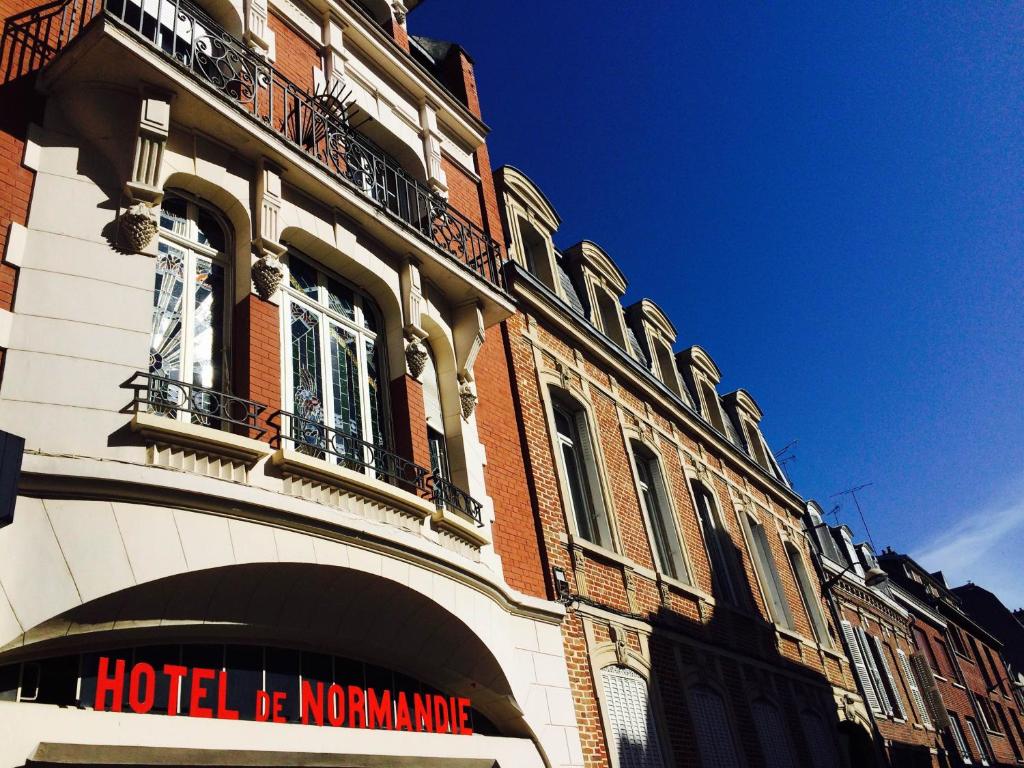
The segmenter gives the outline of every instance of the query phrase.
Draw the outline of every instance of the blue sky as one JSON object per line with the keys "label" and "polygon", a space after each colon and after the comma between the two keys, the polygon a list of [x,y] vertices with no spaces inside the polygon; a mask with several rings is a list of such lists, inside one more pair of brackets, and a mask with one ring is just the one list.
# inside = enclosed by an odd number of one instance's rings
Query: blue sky
{"label": "blue sky", "polygon": [[[800,4],[557,2],[534,0],[428,0],[409,17],[410,32],[460,42],[474,57],[493,163],[519,166],[545,191],[564,220],[556,242],[564,247],[586,237],[604,246],[631,280],[626,304],[646,295],[663,307],[680,331],[679,348],[696,343],[708,350],[724,373],[722,392],[744,386],[765,410],[764,430],[774,450],[798,439],[789,471],[799,492],[831,508],[831,494],[870,481],[860,497],[875,543],[909,552],[956,583],[969,579],[996,590],[1013,609],[1024,604],[1024,299],[1024,5],[1007,3],[903,3]],[[855,509],[846,501],[839,516],[863,537]]]}

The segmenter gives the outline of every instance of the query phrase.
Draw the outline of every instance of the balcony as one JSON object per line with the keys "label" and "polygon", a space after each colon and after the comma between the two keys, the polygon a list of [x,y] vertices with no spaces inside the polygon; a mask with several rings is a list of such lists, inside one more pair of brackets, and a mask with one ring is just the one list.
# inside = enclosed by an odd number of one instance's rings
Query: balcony
{"label": "balcony", "polygon": [[[20,60],[19,75],[42,67],[95,26],[113,25],[173,70],[162,73],[169,85],[183,82],[173,71],[180,72],[264,135],[268,133],[315,163],[333,179],[362,198],[429,249],[472,278],[484,281],[505,304],[500,245],[441,197],[406,172],[397,161],[351,125],[346,106],[329,95],[313,95],[298,86],[187,0],[59,0],[8,19],[4,33],[5,55]],[[97,52],[88,66],[80,60],[75,63],[83,78],[131,78],[111,64],[122,56],[108,47]],[[196,116],[191,122],[208,130],[207,117]],[[221,137],[231,144],[231,135]],[[178,114],[189,111],[183,105]]]}

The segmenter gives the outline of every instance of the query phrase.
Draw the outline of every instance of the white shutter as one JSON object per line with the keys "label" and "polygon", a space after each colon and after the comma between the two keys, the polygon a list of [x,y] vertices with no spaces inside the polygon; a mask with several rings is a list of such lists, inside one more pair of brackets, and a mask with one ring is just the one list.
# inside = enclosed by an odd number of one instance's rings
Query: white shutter
{"label": "white shutter", "polygon": [[869,640],[873,643],[877,657],[881,664],[881,670],[888,682],[888,691],[890,695],[890,702],[895,716],[902,719],[907,719],[899,694],[899,689],[890,668],[885,650],[885,646],[877,636],[872,635],[868,635]]}
{"label": "white shutter", "polygon": [[862,655],[866,667],[873,684],[880,708],[879,712],[889,716],[893,716],[893,709],[887,693],[881,678],[881,674],[875,661],[867,635],[859,625],[855,630],[861,645]]}
{"label": "white shutter", "polygon": [[954,715],[950,717],[950,730],[957,748],[960,754],[961,760],[966,764],[972,764],[971,756],[963,733],[958,719]]}
{"label": "white shutter", "polygon": [[629,668],[618,666],[610,666],[601,671],[606,703],[611,729],[609,748],[617,755],[619,768],[663,768],[661,748],[649,703],[647,682],[643,677]]}
{"label": "white shutter", "polygon": [[842,621],[841,624],[855,671],[860,682],[869,706],[872,711],[879,713],[883,712],[881,707],[870,676],[868,672],[855,630],[852,624],[847,621]]}
{"label": "white shutter", "polygon": [[917,712],[921,723],[926,726],[931,725],[931,720],[917,681],[914,672],[906,655],[902,649],[897,649],[897,654],[902,671],[905,677],[912,701],[913,705]]}
{"label": "white shutter", "polygon": [[934,726],[938,731],[950,726],[950,720],[935,679],[934,674],[926,656],[921,653],[913,653],[910,658],[911,665],[916,675],[922,696],[929,711]]}
{"label": "white shutter", "polygon": [[797,763],[789,740],[787,736],[787,730],[778,708],[770,702],[764,699],[757,699],[752,703],[751,708],[759,741],[767,768],[797,768]]}
{"label": "white shutter", "polygon": [[801,720],[806,740],[810,750],[813,768],[840,768],[841,762],[838,749],[832,731],[827,728],[821,716],[815,712],[805,709],[801,714]]}
{"label": "white shutter", "polygon": [[698,747],[703,768],[740,768],[741,764],[738,757],[732,732],[722,698],[712,689],[706,686],[699,685],[691,688],[689,692]]}

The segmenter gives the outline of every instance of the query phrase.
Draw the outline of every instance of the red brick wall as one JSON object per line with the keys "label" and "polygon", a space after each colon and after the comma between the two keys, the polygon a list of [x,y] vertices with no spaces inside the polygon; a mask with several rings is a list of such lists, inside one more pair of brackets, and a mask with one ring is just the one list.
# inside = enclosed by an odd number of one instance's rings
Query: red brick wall
{"label": "red brick wall", "polygon": [[[236,394],[268,406],[261,420],[261,426],[267,427],[266,417],[282,407],[279,308],[273,303],[261,300],[258,296],[250,294],[235,306],[233,329],[233,341],[235,381],[234,388]],[[271,437],[271,430],[262,438],[268,441]]]}
{"label": "red brick wall", "polygon": [[322,67],[322,61],[317,47],[304,36],[297,32],[272,10],[268,15],[268,25],[275,35],[275,65],[283,74],[297,85],[310,92],[314,91],[313,69]]}
{"label": "red brick wall", "polygon": [[422,384],[406,373],[392,380],[390,387],[395,445],[396,453],[427,469],[431,467],[423,390]]}

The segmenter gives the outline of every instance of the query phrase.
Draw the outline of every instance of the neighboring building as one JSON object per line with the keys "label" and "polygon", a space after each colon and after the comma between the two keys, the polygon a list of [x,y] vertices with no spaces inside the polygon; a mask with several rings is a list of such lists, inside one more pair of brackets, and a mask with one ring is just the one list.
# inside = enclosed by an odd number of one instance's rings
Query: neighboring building
{"label": "neighboring building", "polygon": [[579,766],[582,762],[559,624],[565,608],[547,598],[500,322],[515,310],[501,280],[501,227],[470,58],[456,45],[408,36],[403,3],[380,0],[0,0],[4,26],[0,115],[0,249],[0,428],[27,441],[14,520],[0,531],[0,768],[28,763],[279,765]]}
{"label": "neighboring building", "polygon": [[914,620],[909,611],[893,593],[894,587],[886,581],[873,586],[867,585],[872,569],[878,568],[874,554],[867,543],[854,544],[850,529],[844,525],[831,526],[824,522],[821,507],[811,500],[807,508],[807,528],[817,549],[824,578],[839,613],[847,655],[851,658],[867,709],[873,719],[889,764],[894,768],[942,766],[935,716],[924,693],[929,683],[927,675],[915,669],[917,649],[913,639]]}
{"label": "neighboring building", "polygon": [[623,309],[626,279],[608,254],[588,240],[559,251],[554,241],[561,219],[543,193],[519,170],[506,166],[496,172],[510,251],[508,286],[521,311],[507,321],[508,341],[543,548],[555,591],[569,607],[563,632],[586,766],[836,766],[842,763],[836,720],[857,697],[850,667],[822,597],[801,521],[805,505],[788,483],[758,428],[763,413],[747,391],[717,394],[721,374],[709,355],[697,345],[676,354],[677,330],[653,301],[645,298]]}
{"label": "neighboring building", "polygon": [[1013,694],[1017,701],[1019,710],[1024,711],[1024,610],[1010,611],[995,594],[974,583],[969,583],[952,590],[968,614],[1002,643],[1002,653],[1007,666],[1010,678],[1013,682]]}
{"label": "neighboring building", "polygon": [[887,550],[878,557],[878,563],[888,574],[895,589],[894,594],[913,614],[916,620],[912,627],[916,645],[934,676],[937,690],[949,717],[949,726],[944,732],[944,743],[952,765],[1016,765],[1024,763],[1024,727],[1018,702],[1014,699],[1006,668],[1000,652],[1000,642],[966,614],[957,597],[946,585],[941,572],[930,573],[906,555]]}

